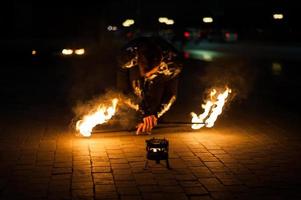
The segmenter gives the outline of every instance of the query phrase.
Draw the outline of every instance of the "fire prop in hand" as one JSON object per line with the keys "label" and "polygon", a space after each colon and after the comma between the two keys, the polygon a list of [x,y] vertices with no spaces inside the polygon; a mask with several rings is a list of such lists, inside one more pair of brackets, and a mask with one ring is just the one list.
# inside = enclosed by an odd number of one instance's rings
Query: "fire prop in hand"
{"label": "fire prop in hand", "polygon": [[206,100],[206,103],[201,106],[204,110],[203,114],[197,115],[197,114],[193,112],[191,113],[192,117],[192,123],[205,123],[203,124],[194,124],[190,127],[193,129],[199,129],[205,126],[208,127],[213,127],[215,122],[217,118],[222,112],[223,107],[226,101],[228,96],[231,91],[227,86],[225,91],[221,93],[218,93],[216,89],[213,89],[210,94],[210,100]]}
{"label": "fire prop in hand", "polygon": [[82,120],[77,121],[76,126],[76,130],[79,131],[82,136],[87,137],[91,136],[92,129],[97,125],[105,123],[113,117],[115,113],[118,100],[119,99],[115,98],[112,101],[112,105],[108,107],[108,106],[103,105],[99,105],[96,110],[91,111],[90,113],[84,116]]}

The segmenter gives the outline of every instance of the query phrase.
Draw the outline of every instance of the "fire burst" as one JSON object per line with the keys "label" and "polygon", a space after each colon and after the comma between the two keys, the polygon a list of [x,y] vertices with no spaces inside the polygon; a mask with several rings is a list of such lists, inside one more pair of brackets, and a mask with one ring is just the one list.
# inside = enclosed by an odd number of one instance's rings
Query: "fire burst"
{"label": "fire burst", "polygon": [[[215,122],[217,118],[222,112],[223,107],[226,101],[228,96],[231,91],[227,86],[224,92],[217,94],[217,90],[213,89],[210,94],[210,100],[207,100],[205,104],[201,105],[204,110],[203,114],[197,115],[197,114],[193,112],[191,113],[192,117],[192,123],[200,123],[198,124],[192,124],[191,128],[194,129],[199,129],[205,126],[208,127],[213,127]],[[203,123],[205,124],[200,124]]]}
{"label": "fire burst", "polygon": [[92,129],[96,126],[96,125],[105,123],[113,117],[115,113],[118,100],[119,99],[115,98],[112,101],[112,105],[108,107],[109,106],[102,105],[98,106],[96,110],[91,112],[87,115],[84,116],[82,120],[77,121],[76,126],[76,130],[79,131],[82,136],[87,137],[91,136]]}

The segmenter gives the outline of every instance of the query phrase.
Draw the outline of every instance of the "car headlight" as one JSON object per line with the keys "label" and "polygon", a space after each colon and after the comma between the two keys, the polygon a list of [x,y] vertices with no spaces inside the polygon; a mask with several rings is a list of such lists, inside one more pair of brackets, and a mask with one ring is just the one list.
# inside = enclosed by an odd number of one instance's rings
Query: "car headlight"
{"label": "car headlight", "polygon": [[63,55],[72,55],[73,54],[73,50],[71,49],[63,49],[62,52]]}
{"label": "car headlight", "polygon": [[76,55],[81,55],[85,54],[85,49],[83,48],[79,49],[76,49],[75,52]]}

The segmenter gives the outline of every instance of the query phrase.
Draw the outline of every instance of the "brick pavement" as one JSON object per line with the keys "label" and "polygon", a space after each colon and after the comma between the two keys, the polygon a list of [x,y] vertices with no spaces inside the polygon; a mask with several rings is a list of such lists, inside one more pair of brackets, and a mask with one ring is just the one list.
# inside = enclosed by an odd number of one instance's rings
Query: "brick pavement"
{"label": "brick pavement", "polygon": [[150,162],[147,170],[143,169],[145,158],[145,140],[152,136],[136,136],[130,133],[94,134],[90,139],[77,137],[72,133],[53,126],[36,123],[28,124],[24,126],[18,125],[11,129],[2,129],[0,139],[0,199],[8,200],[13,199],[87,199],[91,200],[104,199],[229,199],[296,199],[300,198],[301,175],[300,171],[301,167],[299,160],[301,156],[301,137],[295,134],[289,134],[274,125],[235,124],[221,125],[211,129],[203,129],[199,131],[189,131],[189,129],[159,129],[154,132],[153,136],[170,139],[170,158],[171,170],[166,169],[163,161],[160,165]]}

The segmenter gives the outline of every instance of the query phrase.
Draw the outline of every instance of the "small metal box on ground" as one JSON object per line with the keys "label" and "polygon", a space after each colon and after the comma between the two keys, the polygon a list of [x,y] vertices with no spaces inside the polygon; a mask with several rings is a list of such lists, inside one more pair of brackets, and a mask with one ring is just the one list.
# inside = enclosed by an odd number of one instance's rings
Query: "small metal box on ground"
{"label": "small metal box on ground", "polygon": [[148,160],[155,160],[158,165],[162,159],[166,161],[166,166],[169,170],[170,169],[168,157],[169,140],[168,142],[168,140],[164,138],[165,139],[151,138],[153,139],[146,140],[146,154],[145,169],[147,168],[148,164]]}

